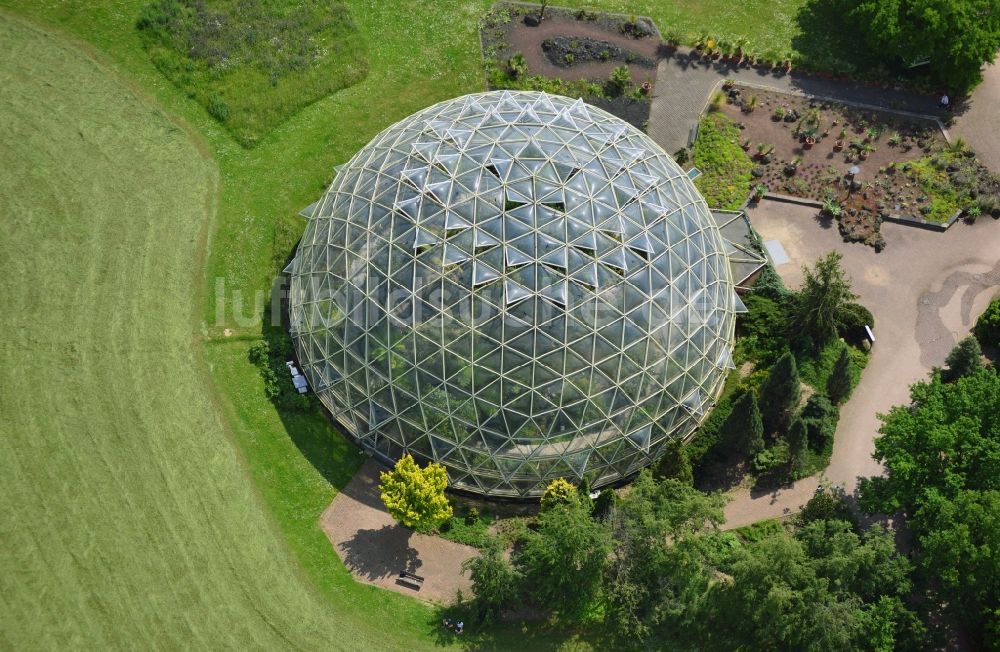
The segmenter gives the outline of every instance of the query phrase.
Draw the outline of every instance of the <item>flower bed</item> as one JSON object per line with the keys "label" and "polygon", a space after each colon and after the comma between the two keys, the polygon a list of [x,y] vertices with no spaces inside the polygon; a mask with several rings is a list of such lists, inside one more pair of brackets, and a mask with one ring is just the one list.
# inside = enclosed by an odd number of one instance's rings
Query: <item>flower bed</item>
{"label": "flower bed", "polygon": [[735,121],[740,129],[739,144],[752,157],[752,182],[757,189],[824,203],[826,216],[837,219],[845,240],[864,242],[880,249],[884,244],[880,232],[881,221],[889,216],[912,216],[926,221],[945,222],[961,207],[956,194],[947,192],[948,183],[941,183],[940,172],[927,170],[921,160],[941,156],[948,144],[935,121],[884,111],[869,110],[838,103],[731,84],[713,99],[713,109]]}
{"label": "flower bed", "polygon": [[660,47],[659,35],[650,20],[579,10],[548,7],[540,19],[540,5],[498,4],[489,11],[481,22],[481,39],[488,84],[491,89],[540,90],[584,99],[643,129],[646,125]]}

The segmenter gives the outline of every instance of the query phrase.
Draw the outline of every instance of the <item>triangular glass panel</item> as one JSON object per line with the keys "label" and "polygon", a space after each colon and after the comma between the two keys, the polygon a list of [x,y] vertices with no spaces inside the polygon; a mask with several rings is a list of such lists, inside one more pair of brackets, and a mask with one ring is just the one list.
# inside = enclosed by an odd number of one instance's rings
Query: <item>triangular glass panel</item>
{"label": "triangular glass panel", "polygon": [[747,313],[749,312],[747,308],[743,302],[738,294],[734,290],[733,297],[734,301],[734,305],[733,309],[735,313],[740,314]]}
{"label": "triangular glass panel", "polygon": [[531,291],[515,282],[509,279],[504,282],[505,300],[505,305],[511,305],[525,299],[531,296]]}
{"label": "triangular glass panel", "polygon": [[504,246],[504,252],[507,266],[515,266],[527,264],[533,262],[533,259],[521,251],[514,247],[510,246]]}
{"label": "triangular glass panel", "polygon": [[500,277],[501,274],[488,265],[476,259],[473,264],[473,285],[481,285],[487,283]]}

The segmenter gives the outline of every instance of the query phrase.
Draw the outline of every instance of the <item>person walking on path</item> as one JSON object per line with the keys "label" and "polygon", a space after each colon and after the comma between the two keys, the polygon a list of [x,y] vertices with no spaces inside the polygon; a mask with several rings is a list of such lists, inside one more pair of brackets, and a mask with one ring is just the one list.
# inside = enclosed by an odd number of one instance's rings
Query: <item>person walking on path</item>
{"label": "person walking on path", "polygon": [[943,110],[949,110],[950,106],[950,99],[947,93],[942,95],[942,96],[939,102],[939,107]]}

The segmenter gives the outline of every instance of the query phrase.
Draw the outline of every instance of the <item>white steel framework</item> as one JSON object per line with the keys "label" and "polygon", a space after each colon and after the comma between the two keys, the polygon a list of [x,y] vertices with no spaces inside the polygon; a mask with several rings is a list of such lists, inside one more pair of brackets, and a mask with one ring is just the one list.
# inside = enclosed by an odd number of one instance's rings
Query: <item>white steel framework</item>
{"label": "white steel framework", "polygon": [[553,478],[587,479],[596,488],[627,477],[653,461],[669,439],[689,437],[715,399],[731,365],[735,314],[744,308],[734,290],[726,242],[701,196],[679,166],[644,134],[606,112],[577,101],[542,93],[501,91],[465,96],[432,106],[386,129],[339,169],[327,193],[304,212],[310,220],[290,269],[290,327],[303,370],[323,403],[369,453],[391,463],[405,452],[446,465],[451,485],[490,496],[537,496]]}

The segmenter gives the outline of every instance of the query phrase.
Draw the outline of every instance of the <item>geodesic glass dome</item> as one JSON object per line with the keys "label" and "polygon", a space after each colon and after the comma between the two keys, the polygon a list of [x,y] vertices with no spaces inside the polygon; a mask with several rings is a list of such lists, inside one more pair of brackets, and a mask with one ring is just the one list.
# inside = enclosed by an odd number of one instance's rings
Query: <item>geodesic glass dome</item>
{"label": "geodesic glass dome", "polygon": [[581,102],[542,93],[502,91],[465,96],[432,106],[386,129],[339,169],[327,193],[304,212],[310,221],[289,271],[291,330],[303,370],[322,402],[369,453],[391,464],[405,452],[446,466],[451,486],[487,495],[533,497],[553,478],[588,479],[594,488],[625,478],[652,462],[670,438],[686,438],[704,417],[732,364],[734,313],[743,308],[734,291],[724,240],[704,201],[682,170],[647,136],[612,115]]}

